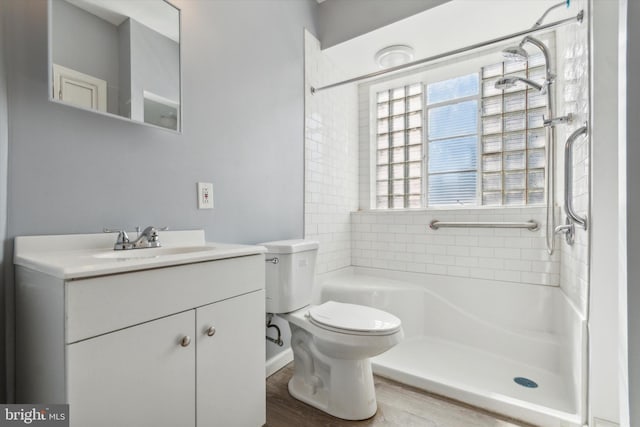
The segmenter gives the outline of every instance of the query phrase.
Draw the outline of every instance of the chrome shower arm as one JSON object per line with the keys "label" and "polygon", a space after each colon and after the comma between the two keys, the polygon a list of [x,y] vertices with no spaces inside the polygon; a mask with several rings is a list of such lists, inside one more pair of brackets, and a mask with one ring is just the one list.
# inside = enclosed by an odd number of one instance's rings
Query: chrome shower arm
{"label": "chrome shower arm", "polygon": [[524,83],[541,92],[542,93],[546,93],[547,83],[541,85],[529,79],[517,76],[507,76],[509,77],[504,77],[496,81],[495,88],[503,90],[511,87],[517,83],[515,82],[520,82]]}
{"label": "chrome shower arm", "polygon": [[555,74],[552,72],[549,52],[547,46],[541,41],[531,36],[525,36],[522,41],[520,45],[522,46],[527,43],[529,43],[535,46],[542,51],[545,60],[546,70],[546,79],[548,84],[552,83],[553,79],[555,78]]}
{"label": "chrome shower arm", "polygon": [[570,0],[565,0],[548,8],[543,14],[535,23],[532,28],[535,28],[541,25],[543,21],[550,12],[555,9],[559,7],[564,6],[569,7]]}

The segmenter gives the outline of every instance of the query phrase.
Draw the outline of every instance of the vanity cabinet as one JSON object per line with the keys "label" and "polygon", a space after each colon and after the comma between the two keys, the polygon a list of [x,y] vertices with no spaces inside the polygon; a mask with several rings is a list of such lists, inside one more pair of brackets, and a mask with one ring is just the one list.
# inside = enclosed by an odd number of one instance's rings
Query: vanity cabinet
{"label": "vanity cabinet", "polygon": [[[264,415],[266,410],[265,381],[264,309],[265,299],[264,290],[248,294],[196,309],[196,414],[196,425],[200,427],[209,426],[257,426],[265,423]],[[212,325],[215,329],[215,335],[209,336]]]}
{"label": "vanity cabinet", "polygon": [[265,403],[264,388],[264,357],[258,359],[262,353],[254,344],[262,342],[262,328],[263,316],[260,310],[264,302],[264,291],[254,292],[72,344],[67,346],[68,373],[68,393],[73,425],[110,427],[117,426],[261,426]]}
{"label": "vanity cabinet", "polygon": [[70,418],[72,426],[146,426],[157,425],[195,427],[194,401],[196,377],[195,361],[196,353],[195,345],[181,347],[180,338],[193,332],[195,316],[192,310],[76,343],[67,346],[67,361],[68,401],[70,405]]}
{"label": "vanity cabinet", "polygon": [[199,262],[140,269],[99,276],[86,275],[76,278],[59,278],[16,263],[16,396],[19,403],[69,403],[71,427],[153,426],[158,427],[262,426],[265,422],[264,255],[259,249],[244,255]]}

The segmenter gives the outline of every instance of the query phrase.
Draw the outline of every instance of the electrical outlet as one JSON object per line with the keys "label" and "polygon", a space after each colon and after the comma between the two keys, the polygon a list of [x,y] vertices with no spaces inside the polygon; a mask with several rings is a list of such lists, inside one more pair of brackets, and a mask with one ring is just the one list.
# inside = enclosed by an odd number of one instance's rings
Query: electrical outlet
{"label": "electrical outlet", "polygon": [[198,209],[214,209],[213,192],[213,183],[204,183],[200,182],[197,183],[198,205]]}

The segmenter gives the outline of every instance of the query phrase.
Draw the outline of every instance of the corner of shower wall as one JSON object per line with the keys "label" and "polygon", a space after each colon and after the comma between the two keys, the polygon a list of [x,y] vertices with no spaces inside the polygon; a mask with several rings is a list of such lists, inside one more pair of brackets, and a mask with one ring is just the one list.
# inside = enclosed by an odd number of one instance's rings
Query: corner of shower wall
{"label": "corner of shower wall", "polygon": [[319,87],[344,79],[344,73],[320,50],[320,42],[309,32],[305,31],[305,172],[305,223],[304,230],[305,238],[318,240],[320,244],[316,266],[316,274],[322,274],[351,265],[351,212],[357,210],[358,204],[358,101],[356,85],[347,85],[311,94],[311,87]]}
{"label": "corner of shower wall", "polygon": [[[563,238],[558,238],[557,242],[560,254],[560,287],[569,304],[563,303],[556,313],[562,318],[560,327],[566,337],[561,351],[569,357],[563,357],[563,369],[572,382],[579,414],[586,421],[587,409],[587,344],[588,340],[587,321],[589,287],[590,229],[585,230],[577,225],[574,245],[568,245]],[[589,20],[586,16],[581,25],[569,25],[559,28],[556,33],[557,55],[556,63],[557,101],[556,116],[573,115],[573,121],[566,125],[556,126],[556,199],[560,205],[564,199],[564,189],[566,184],[563,179],[565,143],[570,134],[590,121],[589,28]],[[573,152],[573,206],[578,215],[590,219],[590,149],[589,138],[581,137],[576,142]],[[573,0],[570,5],[576,12],[580,10],[589,11],[587,0]],[[560,207],[560,223],[564,224],[566,212]]]}
{"label": "corner of shower wall", "polygon": [[[569,135],[589,121],[590,105],[588,17],[585,18],[582,25],[567,25],[557,30],[557,103],[556,116],[563,116],[570,113],[574,116],[572,124],[556,126],[556,159],[557,195],[556,200],[560,201],[564,200],[563,190],[565,184],[562,179],[562,172],[564,168],[564,144]],[[560,284],[563,291],[582,316],[586,318],[588,298],[589,274],[589,231],[577,226],[574,246],[567,245],[563,239],[559,240],[561,259]],[[575,144],[573,154],[573,204],[577,214],[589,218],[590,192],[590,155],[589,138],[581,137]],[[575,0],[570,4],[576,11],[581,10],[588,11],[587,0]],[[564,223],[565,210],[561,208],[561,217],[559,222]]]}

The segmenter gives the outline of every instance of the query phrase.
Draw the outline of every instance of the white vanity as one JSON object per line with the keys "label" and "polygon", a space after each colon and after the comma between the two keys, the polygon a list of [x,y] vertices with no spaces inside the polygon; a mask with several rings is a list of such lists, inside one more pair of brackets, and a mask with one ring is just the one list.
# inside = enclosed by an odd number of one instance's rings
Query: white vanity
{"label": "white vanity", "polygon": [[113,251],[114,236],[105,234],[17,237],[15,241],[16,289],[16,396],[19,403],[69,403],[71,427],[155,426],[179,427],[230,426],[249,427],[265,424],[264,249],[259,246],[206,244],[203,231],[161,232],[162,248]]}

